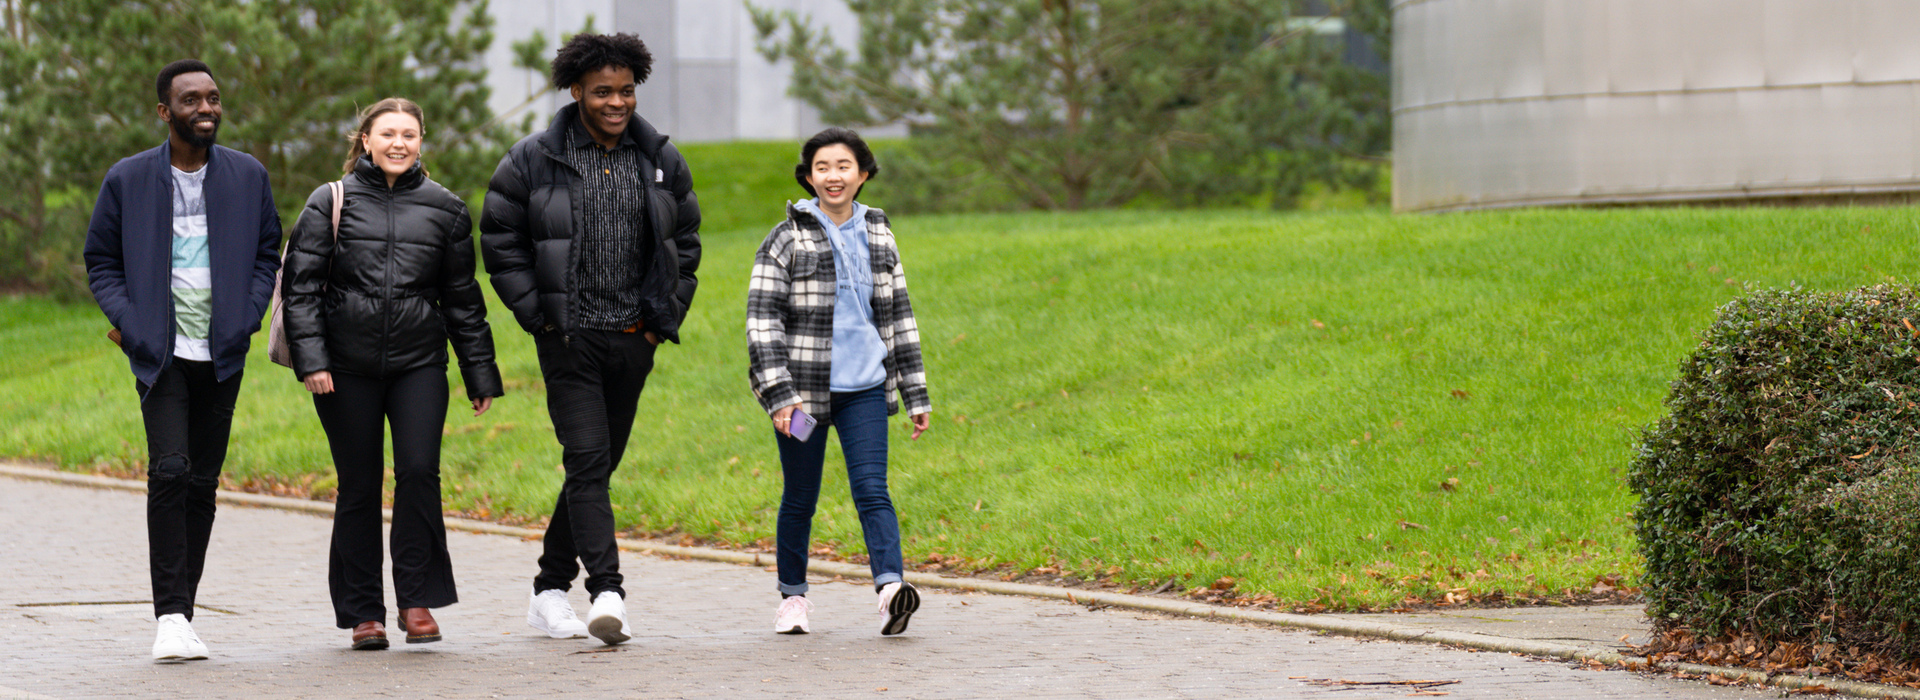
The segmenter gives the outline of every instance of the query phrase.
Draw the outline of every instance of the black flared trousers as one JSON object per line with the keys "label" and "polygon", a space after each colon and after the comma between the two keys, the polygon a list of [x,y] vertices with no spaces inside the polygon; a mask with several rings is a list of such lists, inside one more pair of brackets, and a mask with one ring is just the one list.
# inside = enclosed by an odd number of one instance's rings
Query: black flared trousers
{"label": "black flared trousers", "polygon": [[444,366],[422,368],[383,379],[333,372],[334,392],[314,395],[315,408],[326,432],[339,481],[330,552],[328,581],[338,627],[345,629],[366,621],[387,621],[381,578],[383,556],[381,539],[385,428],[391,425],[394,472],[393,520],[390,534],[395,598],[398,608],[439,608],[458,602],[443,519],[439,474],[441,439],[449,402],[449,386]]}

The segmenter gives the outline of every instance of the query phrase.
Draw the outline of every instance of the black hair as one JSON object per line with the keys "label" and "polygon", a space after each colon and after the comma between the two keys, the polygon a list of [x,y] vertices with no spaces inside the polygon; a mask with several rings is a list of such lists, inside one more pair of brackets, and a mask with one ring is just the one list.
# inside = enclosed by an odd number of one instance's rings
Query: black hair
{"label": "black hair", "polygon": [[575,85],[585,74],[609,67],[624,67],[631,70],[636,83],[645,83],[653,63],[653,56],[642,41],[634,35],[623,33],[608,35],[582,33],[576,35],[558,50],[550,65],[552,83],[555,88],[565,90]]}
{"label": "black hair", "polygon": [[159,72],[156,82],[157,94],[161,104],[170,104],[172,81],[179,75],[194,73],[205,73],[212,77],[212,73],[209,67],[202,61],[195,59],[180,59],[167,65]]}
{"label": "black hair", "polygon": [[[808,180],[815,154],[824,147],[837,144],[846,146],[852,153],[860,171],[866,174],[868,181],[878,175],[880,168],[869,146],[859,134],[853,130],[839,127],[830,127],[818,133],[804,143],[801,153],[801,162],[795,167],[795,178],[808,195],[819,196]],[[859,196],[862,187],[856,189],[855,198]]]}

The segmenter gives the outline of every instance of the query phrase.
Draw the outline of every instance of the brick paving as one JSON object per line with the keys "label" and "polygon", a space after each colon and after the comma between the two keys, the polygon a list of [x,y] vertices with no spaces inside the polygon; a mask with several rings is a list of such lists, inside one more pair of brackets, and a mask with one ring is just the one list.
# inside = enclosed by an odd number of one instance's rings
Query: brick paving
{"label": "brick paving", "polygon": [[[51,698],[653,698],[861,697],[876,698],[1398,698],[1412,691],[1404,687],[1337,688],[1308,685],[1303,679],[1458,680],[1440,689],[1457,698],[1778,698],[1778,690],[1728,688],[1501,654],[1335,637],[1288,629],[1197,620],[1023,598],[929,590],[907,635],[881,638],[870,586],[864,582],[816,582],[812,635],[772,635],[773,574],[760,568],[622,554],[636,639],[619,647],[545,638],[524,625],[525,600],[539,544],[511,537],[448,533],[463,603],[436,612],[448,641],[369,653],[346,650],[347,632],[332,627],[325,582],[328,520],[311,515],[222,504],[195,624],[213,654],[207,661],[156,666],[147,657],[153,634],[146,569],[143,495],[0,477],[0,664],[0,700]],[[576,587],[574,602],[584,613],[586,595]]]}

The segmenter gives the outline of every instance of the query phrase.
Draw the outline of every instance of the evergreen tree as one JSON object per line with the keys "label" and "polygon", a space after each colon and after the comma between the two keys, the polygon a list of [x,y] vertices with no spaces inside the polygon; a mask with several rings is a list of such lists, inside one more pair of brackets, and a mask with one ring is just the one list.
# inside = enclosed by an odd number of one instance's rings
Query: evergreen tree
{"label": "evergreen tree", "polygon": [[[1114,206],[1153,190],[1179,201],[1211,201],[1261,195],[1285,206],[1307,180],[1339,179],[1343,157],[1384,151],[1386,80],[1344,61],[1339,38],[1325,36],[1304,12],[1310,0],[848,0],[860,23],[856,57],[796,12],[751,8],[763,56],[793,63],[792,94],[819,109],[825,122],[862,126],[906,120],[915,127],[914,151],[930,161],[906,165],[905,173],[946,178],[954,172],[938,163],[965,162],[1019,204],[1044,210]],[[1323,22],[1341,22],[1347,14],[1385,40],[1384,0],[1313,1]],[[964,182],[923,183],[952,193],[967,190]]]}
{"label": "evergreen tree", "polygon": [[481,56],[493,37],[485,0],[415,0],[405,3],[361,0],[0,0],[0,180],[10,184],[0,192],[0,277],[11,285],[85,292],[77,255],[92,202],[105,171],[120,159],[164,141],[167,126],[155,116],[155,73],[173,59],[193,57],[208,63],[227,102],[218,142],[253,155],[267,167],[287,227],[312,189],[340,175],[357,109],[391,95],[418,101],[427,117],[427,148],[423,160],[435,179],[460,192],[483,185],[497,159],[497,134],[491,131]]}

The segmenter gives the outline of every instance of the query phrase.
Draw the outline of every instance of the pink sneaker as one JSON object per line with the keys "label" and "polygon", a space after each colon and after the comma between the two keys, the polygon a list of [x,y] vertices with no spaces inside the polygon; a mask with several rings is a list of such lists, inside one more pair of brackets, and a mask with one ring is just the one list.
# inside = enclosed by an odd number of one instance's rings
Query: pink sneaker
{"label": "pink sneaker", "polygon": [[797,595],[784,598],[776,614],[775,632],[781,634],[808,634],[809,630],[808,614],[811,608],[811,602],[804,596]]}
{"label": "pink sneaker", "polygon": [[911,616],[920,606],[920,596],[914,587],[902,581],[886,584],[878,594],[878,609],[887,618],[880,633],[888,636],[900,634],[905,631]]}

